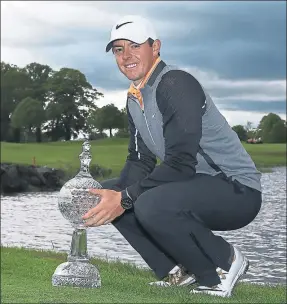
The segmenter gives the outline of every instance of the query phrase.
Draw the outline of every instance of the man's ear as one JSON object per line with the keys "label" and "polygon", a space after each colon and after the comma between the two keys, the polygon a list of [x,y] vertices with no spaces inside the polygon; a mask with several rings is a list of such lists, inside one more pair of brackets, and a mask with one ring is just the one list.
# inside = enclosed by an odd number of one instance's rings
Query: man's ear
{"label": "man's ear", "polygon": [[156,56],[160,53],[161,43],[162,42],[158,39],[156,40],[155,40],[152,47],[153,47],[153,55]]}

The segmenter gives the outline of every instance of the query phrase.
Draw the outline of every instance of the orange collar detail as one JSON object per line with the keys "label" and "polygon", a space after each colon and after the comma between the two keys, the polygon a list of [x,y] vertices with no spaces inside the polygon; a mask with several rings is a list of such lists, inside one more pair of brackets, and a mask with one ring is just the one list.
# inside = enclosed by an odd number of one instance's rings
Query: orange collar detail
{"label": "orange collar detail", "polygon": [[145,77],[144,78],[139,87],[140,88],[135,88],[132,82],[129,88],[128,93],[129,94],[130,94],[137,98],[139,101],[142,108],[143,108],[143,99],[141,94],[140,89],[143,88],[146,83],[158,64],[161,60],[159,56],[156,61],[154,63],[152,67]]}

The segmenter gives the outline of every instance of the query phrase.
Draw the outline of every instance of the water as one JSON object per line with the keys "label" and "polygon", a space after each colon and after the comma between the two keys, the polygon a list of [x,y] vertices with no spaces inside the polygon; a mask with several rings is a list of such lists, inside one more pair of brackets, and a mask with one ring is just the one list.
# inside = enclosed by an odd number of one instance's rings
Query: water
{"label": "water", "polygon": [[[286,167],[274,169],[273,173],[264,173],[262,177],[263,193],[263,204],[260,212],[256,219],[250,225],[236,231],[215,233],[224,237],[233,244],[237,245],[247,256],[251,263],[249,272],[244,281],[256,283],[286,284]],[[37,193],[21,194],[13,196],[2,196],[1,201],[1,244],[7,246],[19,246],[29,248],[53,250],[69,253],[71,240],[73,230],[68,221],[64,219],[58,209],[57,202],[57,192],[51,193]],[[101,227],[88,229],[88,251],[90,256],[94,256],[111,259],[119,259],[123,261],[131,262],[142,267],[148,267],[141,257],[112,225],[101,226]]]}

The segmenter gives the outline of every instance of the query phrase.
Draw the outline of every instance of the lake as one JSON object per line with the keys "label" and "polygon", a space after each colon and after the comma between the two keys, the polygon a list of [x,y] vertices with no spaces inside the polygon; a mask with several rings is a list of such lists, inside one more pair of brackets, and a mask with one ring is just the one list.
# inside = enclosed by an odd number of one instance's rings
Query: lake
{"label": "lake", "polygon": [[[247,256],[250,261],[249,272],[243,280],[254,283],[286,284],[286,167],[274,168],[272,173],[263,173],[262,179],[263,193],[263,204],[260,212],[256,219],[249,225],[239,230],[228,232],[215,232],[224,237],[233,244],[238,246]],[[13,246],[29,248],[52,250],[69,253],[71,238],[73,230],[70,224],[62,217],[57,205],[57,192],[47,193],[30,193],[1,197],[1,244],[5,246]],[[113,226],[109,225],[88,229],[88,251],[90,256],[112,259],[131,262],[141,267],[148,267],[141,257],[127,242]]]}

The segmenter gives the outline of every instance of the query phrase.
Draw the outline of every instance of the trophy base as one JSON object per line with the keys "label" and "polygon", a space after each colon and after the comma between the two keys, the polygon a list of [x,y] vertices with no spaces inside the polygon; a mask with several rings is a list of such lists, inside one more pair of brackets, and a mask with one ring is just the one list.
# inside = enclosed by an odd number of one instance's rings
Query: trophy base
{"label": "trophy base", "polygon": [[101,287],[101,278],[97,267],[88,262],[69,262],[69,261],[59,265],[56,269],[52,277],[52,286],[67,286],[85,288],[97,288]]}

